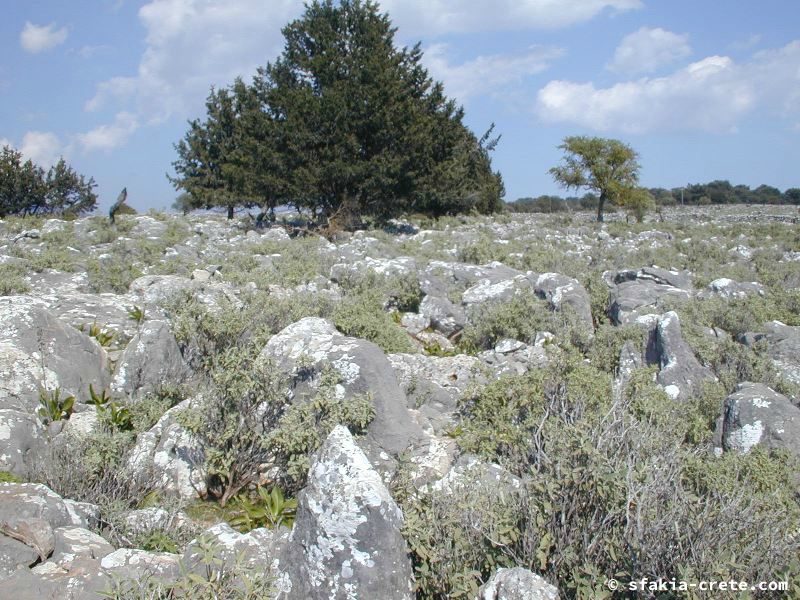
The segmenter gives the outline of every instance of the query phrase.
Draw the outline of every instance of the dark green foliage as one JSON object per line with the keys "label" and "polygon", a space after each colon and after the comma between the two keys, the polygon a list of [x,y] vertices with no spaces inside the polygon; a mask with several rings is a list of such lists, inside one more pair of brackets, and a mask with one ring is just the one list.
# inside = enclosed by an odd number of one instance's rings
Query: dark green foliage
{"label": "dark green foliage", "polygon": [[[800,205],[800,188],[788,188],[781,194],[780,190],[771,186],[762,185],[752,191],[748,185],[734,185],[724,180],[716,180],[708,183],[690,184],[685,187],[669,189],[661,188],[648,188],[657,206],[717,204],[787,204]],[[588,194],[582,198],[572,197],[564,198],[553,195],[545,195],[534,198],[523,197],[507,204],[509,211],[524,213],[544,213],[583,209],[597,209],[598,199],[595,194]]]}
{"label": "dark green foliage", "polygon": [[330,227],[354,227],[365,215],[386,219],[408,211],[436,215],[475,211],[486,213],[500,210],[503,185],[499,174],[492,172],[489,156],[498,139],[491,139],[492,127],[480,140],[463,125],[463,111],[444,95],[443,86],[431,79],[421,63],[421,47],[396,49],[390,20],[373,2],[328,0],[309,3],[303,16],[284,27],[285,46],[281,57],[259,70],[250,87],[238,79],[228,90],[212,90],[207,103],[207,121],[192,121],[186,137],[177,146],[174,185],[190,194],[179,206],[227,206],[231,217],[234,206],[257,204],[268,210],[286,202],[306,210]]}
{"label": "dark green foliage", "polygon": [[97,186],[92,178],[87,180],[67,165],[63,158],[46,172],[29,160],[22,162],[22,154],[5,145],[0,153],[0,217],[11,215],[46,215],[75,216],[94,210],[98,198],[93,190]]}

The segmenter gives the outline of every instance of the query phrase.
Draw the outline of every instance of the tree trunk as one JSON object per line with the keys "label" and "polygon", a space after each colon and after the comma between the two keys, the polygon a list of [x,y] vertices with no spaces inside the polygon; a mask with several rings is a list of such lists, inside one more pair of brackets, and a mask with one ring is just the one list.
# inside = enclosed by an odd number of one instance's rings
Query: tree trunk
{"label": "tree trunk", "polygon": [[603,211],[604,205],[606,198],[605,193],[601,193],[598,201],[597,220],[599,222],[604,222]]}
{"label": "tree trunk", "polygon": [[230,205],[227,210],[227,219],[233,219],[234,215],[234,206]]}

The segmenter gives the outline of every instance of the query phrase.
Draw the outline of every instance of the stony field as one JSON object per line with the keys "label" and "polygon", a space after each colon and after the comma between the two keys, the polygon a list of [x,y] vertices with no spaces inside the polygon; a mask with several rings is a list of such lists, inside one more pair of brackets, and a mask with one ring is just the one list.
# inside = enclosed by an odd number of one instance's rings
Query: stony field
{"label": "stony field", "polygon": [[0,598],[285,598],[477,598],[613,598],[604,581],[668,578],[800,581],[800,218],[797,206],[667,208],[662,215],[635,225],[612,213],[605,224],[593,223],[591,213],[421,219],[323,237],[293,226],[256,229],[251,217],[153,214],[71,220],[0,220],[0,482]]}

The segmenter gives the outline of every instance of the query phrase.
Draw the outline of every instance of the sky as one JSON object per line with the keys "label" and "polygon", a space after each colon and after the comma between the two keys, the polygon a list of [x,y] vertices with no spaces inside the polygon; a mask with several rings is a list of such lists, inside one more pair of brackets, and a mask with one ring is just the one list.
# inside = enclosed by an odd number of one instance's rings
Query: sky
{"label": "sky", "polygon": [[[507,200],[544,194],[564,194],[547,172],[562,159],[558,146],[566,135],[590,135],[620,139],[639,152],[643,186],[671,188],[718,179],[751,186],[800,187],[800,0],[382,0],[381,6],[397,27],[397,45],[423,44],[425,67],[466,110],[466,123],[479,136],[494,122],[502,138],[493,156],[493,166],[503,174]],[[187,133],[187,120],[202,117],[210,86],[229,86],[238,75],[246,80],[283,50],[282,26],[303,13],[302,1],[289,0],[0,0],[0,145],[9,144],[46,169],[62,156],[80,173],[95,178],[101,209],[110,205],[124,185],[129,191],[129,204],[139,210],[170,207],[177,194],[167,178],[177,157],[173,145]]]}

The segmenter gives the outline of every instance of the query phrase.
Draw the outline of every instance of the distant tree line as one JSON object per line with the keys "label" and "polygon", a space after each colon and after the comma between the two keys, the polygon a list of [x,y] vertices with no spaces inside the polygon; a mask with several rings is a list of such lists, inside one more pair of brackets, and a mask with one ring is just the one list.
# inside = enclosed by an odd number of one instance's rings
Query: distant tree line
{"label": "distant tree line", "polygon": [[[705,184],[690,184],[683,188],[647,188],[658,206],[690,205],[695,206],[727,204],[783,204],[800,205],[800,188],[790,188],[782,192],[777,188],[765,184],[753,189],[745,185],[734,185],[724,180],[716,180]],[[597,194],[591,192],[581,196],[562,197],[555,195],[543,195],[535,197],[522,197],[506,204],[511,212],[563,212],[573,210],[597,210],[599,199]]]}
{"label": "distant tree line", "polygon": [[62,158],[47,171],[30,160],[24,160],[21,153],[8,146],[4,146],[0,152],[0,217],[11,215],[43,215],[76,216],[94,210],[97,202],[97,197],[94,191],[96,185],[93,178],[86,179],[74,171]]}
{"label": "distant tree line", "polygon": [[499,139],[492,136],[492,127],[479,139],[463,124],[464,110],[446,97],[441,83],[433,81],[421,63],[421,46],[398,49],[394,42],[395,28],[374,2],[355,0],[309,2],[303,16],[284,27],[285,47],[279,59],[259,69],[249,85],[239,78],[228,88],[212,89],[206,103],[206,117],[189,122],[189,130],[176,147],[175,176],[169,179],[180,192],[178,209],[222,207],[231,218],[236,207],[258,207],[268,215],[276,206],[289,205],[304,210],[320,222],[347,224],[367,215],[384,220],[407,212],[440,215],[469,212],[489,213],[503,209],[504,186],[500,174],[491,169],[490,153]]}

